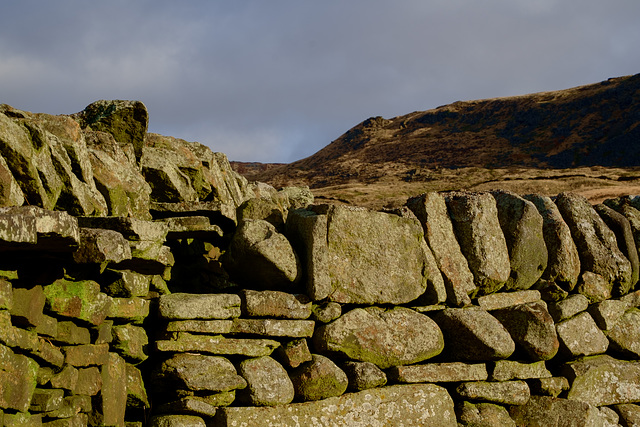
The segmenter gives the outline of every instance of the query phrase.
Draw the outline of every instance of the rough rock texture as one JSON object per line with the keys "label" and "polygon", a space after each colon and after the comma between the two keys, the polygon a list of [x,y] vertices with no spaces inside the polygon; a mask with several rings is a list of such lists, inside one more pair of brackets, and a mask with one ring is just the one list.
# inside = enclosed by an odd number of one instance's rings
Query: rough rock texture
{"label": "rough rock texture", "polygon": [[553,319],[546,309],[546,304],[539,300],[538,302],[528,303],[500,310],[493,311],[492,313],[502,324],[507,330],[513,339],[519,346],[523,348],[531,360],[549,360],[555,356],[559,348],[559,343]]}
{"label": "rough rock texture", "polygon": [[603,332],[598,328],[593,319],[588,313],[584,312],[572,318],[561,322],[556,325],[557,332],[561,345],[562,351],[575,357],[580,356],[586,356],[604,353],[609,346],[609,342]]}
{"label": "rough rock texture", "polygon": [[593,426],[608,426],[604,422],[603,418],[597,408],[587,403],[576,401],[544,396],[532,396],[526,404],[518,406],[512,406],[510,409],[511,418],[516,422],[516,425],[524,425],[533,427],[564,426],[588,427]]}
{"label": "rough rock texture", "polygon": [[543,273],[542,278],[557,283],[567,290],[572,290],[577,283],[580,272],[580,260],[577,248],[571,236],[570,230],[558,208],[553,201],[549,197],[537,195],[527,195],[523,198],[532,202],[537,208],[543,219],[543,234],[548,253],[548,261],[546,270]]}
{"label": "rough rock texture", "polygon": [[426,259],[422,229],[417,221],[389,214],[369,211],[362,209],[333,206],[318,214],[307,211],[295,211],[290,215],[295,217],[288,228],[287,234],[300,255],[307,270],[307,292],[315,301],[326,298],[341,303],[376,304],[399,304],[411,301],[423,294],[427,285],[427,278],[423,275]]}
{"label": "rough rock texture", "polygon": [[163,295],[159,298],[159,312],[160,316],[166,319],[225,319],[240,316],[240,307],[241,301],[239,296],[232,294],[211,294],[207,295],[199,294],[173,293],[175,294]]}
{"label": "rough rock texture", "polygon": [[348,379],[345,373],[333,362],[328,358],[322,355],[314,354],[312,360],[303,364],[291,372],[290,376],[295,390],[295,395],[302,400],[319,400],[342,395],[346,390],[348,386]]}
{"label": "rough rock texture", "polygon": [[349,383],[348,390],[359,391],[384,386],[387,382],[387,377],[385,373],[375,365],[369,362],[360,362],[348,361],[343,364],[342,367],[348,378]]}
{"label": "rough rock texture", "polygon": [[615,325],[608,330],[606,334],[609,340],[613,350],[633,359],[640,359],[640,342],[638,338],[640,335],[640,310],[633,308],[624,313],[615,324]]}
{"label": "rough rock texture", "polygon": [[636,362],[630,362],[615,359],[607,355],[603,355],[569,363],[565,368],[565,375],[573,382],[566,398],[584,402],[598,406],[637,402],[640,398],[640,384],[638,380],[640,373],[640,365]]}
{"label": "rough rock texture", "polygon": [[452,399],[444,388],[431,384],[417,384],[415,385],[398,385],[380,389],[368,390],[316,402],[299,403],[284,407],[263,408],[241,407],[221,408],[216,416],[216,422],[223,426],[241,425],[249,427],[312,425],[363,425],[375,427],[389,425],[389,420],[393,420],[395,425],[435,425],[443,427],[453,427],[457,425]]}
{"label": "rough rock texture", "polygon": [[491,193],[496,200],[498,216],[507,244],[511,266],[511,274],[505,286],[505,290],[526,290],[534,285],[546,269],[548,258],[547,250],[543,235],[543,219],[534,204],[513,193],[501,191],[496,191]]}
{"label": "rough rock texture", "polygon": [[[412,364],[428,359],[437,355],[442,351],[444,344],[442,333],[434,321],[426,316],[406,308],[399,307],[386,311],[380,308],[371,307],[369,308],[352,310],[333,322],[319,327],[314,336],[314,343],[320,350],[333,352],[345,355],[354,360],[372,363],[383,369],[396,365]],[[411,337],[410,342],[402,339],[408,332]]]}
{"label": "rough rock texture", "polygon": [[447,301],[455,306],[464,306],[470,304],[469,294],[474,294],[476,290],[473,275],[470,270],[466,259],[462,254],[451,223],[444,197],[438,193],[427,193],[408,200],[407,205],[420,221],[423,227],[426,240],[433,253],[438,267],[442,273],[447,293]]}
{"label": "rough rock texture", "polygon": [[272,406],[286,404],[290,403],[294,397],[294,389],[293,384],[286,371],[280,364],[270,357],[266,356],[260,358],[248,359],[240,363],[239,368],[239,374],[247,381],[247,387],[238,394],[238,398],[247,403],[256,406]]}
{"label": "rough rock texture", "polygon": [[501,289],[510,277],[511,268],[506,240],[501,230],[498,215],[495,199],[488,193],[459,193],[453,192],[446,195],[447,207],[452,220],[457,239],[473,273],[479,296],[493,293]]}
{"label": "rough rock texture", "polygon": [[[286,237],[278,232],[273,225],[263,220],[242,220],[231,242],[223,263],[225,267],[240,283],[249,284],[259,284],[265,288],[280,289],[286,289],[299,280],[300,263],[297,256]],[[249,264],[253,268],[246,268]]]}
{"label": "rough rock texture", "polygon": [[489,403],[478,403],[474,404],[470,402],[465,401],[456,407],[456,411],[459,423],[459,425],[464,426],[500,427],[507,427],[516,426],[515,422],[510,418],[509,413],[503,406]]}
{"label": "rough rock texture", "polygon": [[475,361],[483,361],[503,359],[508,357],[515,351],[515,343],[503,325],[494,317],[486,311],[476,307],[459,309],[449,308],[437,314],[435,320],[444,335],[446,353],[454,360]]}
{"label": "rough rock texture", "polygon": [[588,271],[602,276],[610,285],[610,289],[616,289],[623,294],[622,290],[630,288],[632,272],[631,265],[618,247],[615,235],[607,226],[595,210],[584,197],[568,193],[561,193],[557,198],[556,203],[571,232],[574,241],[579,252],[582,271]]}
{"label": "rough rock texture", "polygon": [[177,354],[163,362],[156,370],[155,376],[156,386],[163,389],[180,388],[197,391],[204,390],[212,392],[221,392],[244,388],[247,384],[245,380],[237,374],[235,367],[226,358],[215,356],[183,353],[185,354]]}
{"label": "rough rock texture", "polygon": [[530,390],[526,382],[522,381],[507,381],[495,382],[475,381],[473,382],[465,382],[459,385],[456,389],[456,394],[460,397],[466,400],[486,401],[509,405],[521,405],[526,403],[530,397]]}

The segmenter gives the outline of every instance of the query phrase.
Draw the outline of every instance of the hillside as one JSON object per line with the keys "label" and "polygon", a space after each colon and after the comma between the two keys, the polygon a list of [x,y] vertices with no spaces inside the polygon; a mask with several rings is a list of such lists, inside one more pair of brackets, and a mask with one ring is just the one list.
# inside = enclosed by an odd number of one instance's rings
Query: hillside
{"label": "hillside", "polygon": [[[457,102],[429,110],[392,118],[372,117],[362,122],[310,157],[286,165],[245,168],[247,178],[268,182],[277,187],[287,185],[308,185],[320,196],[331,190],[394,183],[391,193],[410,184],[444,179],[456,188],[453,182],[471,178],[470,182],[459,182],[462,188],[497,179],[491,174],[513,179],[521,172],[530,178],[532,174],[541,179],[570,175],[597,179],[605,174],[604,186],[610,186],[621,177],[625,184],[634,183],[636,167],[640,165],[640,75],[613,78],[599,83],[562,90],[510,97]],[[605,172],[611,168],[623,168],[610,177]],[[561,170],[581,168],[579,172]],[[348,191],[342,195],[350,201]],[[591,171],[595,167],[606,167],[596,171]],[[541,175],[532,171],[545,170]]]}

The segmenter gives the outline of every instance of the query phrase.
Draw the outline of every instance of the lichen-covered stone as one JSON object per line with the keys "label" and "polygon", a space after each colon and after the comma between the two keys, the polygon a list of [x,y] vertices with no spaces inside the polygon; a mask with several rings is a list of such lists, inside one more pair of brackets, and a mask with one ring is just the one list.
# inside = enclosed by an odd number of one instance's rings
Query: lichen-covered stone
{"label": "lichen-covered stone", "polygon": [[127,298],[132,297],[145,297],[149,292],[150,288],[151,276],[142,274],[129,270],[108,270],[103,273],[106,277],[108,284],[103,287],[106,293],[113,297],[123,297]]}
{"label": "lichen-covered stone", "polygon": [[631,426],[640,425],[640,406],[636,404],[620,404],[612,407],[618,414],[620,418],[621,425],[626,426]]}
{"label": "lichen-covered stone", "polygon": [[593,305],[587,309],[599,328],[605,331],[613,329],[618,322],[630,307],[628,302],[620,300],[607,300]]}
{"label": "lichen-covered stone", "polygon": [[309,349],[306,339],[296,339],[282,344],[277,350],[280,359],[288,368],[295,368],[304,363],[312,360],[312,355]]}
{"label": "lichen-covered stone", "polygon": [[66,363],[75,367],[83,367],[95,365],[103,365],[109,361],[109,344],[85,344],[87,345],[65,346],[61,348],[65,354],[65,361]]}
{"label": "lichen-covered stone", "polygon": [[145,318],[148,317],[150,308],[150,301],[139,297],[134,297],[130,298],[111,298],[111,305],[109,310],[108,317],[112,319],[116,319],[119,321],[125,321],[137,324],[142,324]]}
{"label": "lichen-covered stone", "polygon": [[437,265],[441,272],[447,294],[447,301],[455,306],[464,306],[470,304],[469,294],[475,293],[476,289],[472,273],[456,239],[450,217],[448,215],[444,197],[440,193],[431,192],[408,200],[407,205],[414,213],[422,224],[426,240],[433,254]]}
{"label": "lichen-covered stone", "polygon": [[501,289],[510,277],[511,268],[507,244],[500,226],[495,199],[489,193],[472,193],[452,192],[445,196],[448,209],[457,239],[472,271],[478,291],[478,295],[484,295],[493,293]]}
{"label": "lichen-covered stone", "polygon": [[505,290],[526,290],[534,285],[546,269],[548,260],[548,254],[543,235],[543,219],[534,204],[515,194],[504,191],[495,191],[491,193],[496,200],[499,221],[507,244],[511,266],[511,273],[505,285]]}
{"label": "lichen-covered stone", "polygon": [[324,207],[320,206],[313,211],[293,211],[291,225],[287,224],[287,234],[302,257],[307,271],[307,294],[314,300],[327,299],[340,303],[371,304],[401,304],[414,300],[424,293],[427,287],[428,278],[424,275],[426,259],[423,232],[417,220],[380,212],[373,212],[359,208],[339,206]]}
{"label": "lichen-covered stone", "polygon": [[526,303],[532,303],[540,300],[541,298],[540,292],[536,290],[526,290],[522,291],[509,292],[501,293],[497,293],[479,297],[477,300],[478,305],[485,310],[490,311],[503,309]]}
{"label": "lichen-covered stone", "polygon": [[547,267],[543,273],[542,278],[549,281],[558,283],[564,289],[568,291],[572,290],[576,284],[581,270],[579,254],[575,244],[572,238],[570,229],[555,203],[548,196],[534,195],[525,195],[524,198],[532,202],[537,208],[543,219],[543,234],[548,254],[548,260]]}
{"label": "lichen-covered stone", "polygon": [[387,382],[387,376],[382,370],[372,363],[368,362],[361,362],[347,361],[341,365],[348,378],[349,383],[348,390],[360,391],[372,388],[384,386]]}
{"label": "lichen-covered stone", "polygon": [[569,390],[570,385],[566,377],[549,377],[545,378],[532,379],[528,381],[531,389],[532,395],[539,395],[557,397],[563,392]]}
{"label": "lichen-covered stone", "polygon": [[38,364],[31,359],[23,355],[16,354],[9,348],[0,344],[0,385],[0,408],[9,409],[24,412],[28,410],[31,400],[36,388],[36,382],[38,370]]}
{"label": "lichen-covered stone", "polygon": [[444,336],[446,353],[452,360],[473,361],[484,361],[504,359],[510,356],[515,350],[515,343],[506,329],[496,318],[483,309],[476,307],[468,308],[448,308],[439,312],[434,317]]}
{"label": "lichen-covered stone", "polygon": [[150,405],[148,396],[142,376],[142,372],[137,368],[129,364],[126,364],[126,373],[127,405],[128,408],[135,408],[148,409]]}
{"label": "lichen-covered stone", "polygon": [[60,389],[49,389],[35,388],[29,409],[32,412],[46,412],[58,409],[62,406],[64,395],[64,390]]}
{"label": "lichen-covered stone", "polygon": [[152,375],[152,385],[161,390],[171,390],[177,388],[183,388],[196,391],[223,392],[246,387],[246,381],[238,375],[234,366],[229,360],[223,357],[207,355],[186,353],[178,353],[161,363],[154,371]]}
{"label": "lichen-covered stone", "polygon": [[238,368],[239,374],[247,381],[247,387],[236,394],[239,400],[254,406],[272,406],[286,404],[290,403],[294,397],[294,389],[293,384],[286,371],[280,364],[270,357],[267,356],[258,358],[248,359],[240,363]]}
{"label": "lichen-covered stone", "polygon": [[356,425],[379,426],[388,425],[391,419],[395,425],[405,425],[449,427],[455,427],[457,423],[452,399],[444,388],[431,384],[411,384],[372,389],[319,401],[291,404],[286,406],[268,407],[230,407],[218,409],[215,420],[221,425],[242,425],[246,427],[289,427],[318,424],[325,425]]}
{"label": "lichen-covered stone", "polygon": [[496,361],[491,376],[491,381],[508,381],[514,379],[527,379],[548,378],[552,376],[551,372],[547,369],[544,361],[541,361],[533,363],[524,363],[508,360],[503,360],[499,361]]}
{"label": "lichen-covered stone", "polygon": [[319,400],[342,395],[346,390],[348,386],[348,379],[346,375],[335,363],[325,356],[314,354],[311,361],[301,365],[290,373],[291,380],[295,390],[295,394],[297,398],[304,401],[315,400]]}
{"label": "lichen-covered stone", "polygon": [[515,422],[510,418],[509,413],[505,407],[499,405],[488,403],[478,403],[474,404],[468,401],[464,401],[456,406],[456,410],[459,426],[490,427],[516,427]]}
{"label": "lichen-covered stone", "polygon": [[50,285],[44,287],[44,293],[46,297],[46,305],[49,310],[64,317],[75,318],[88,322],[94,325],[99,325],[104,321],[108,314],[112,303],[111,298],[105,294],[100,292],[100,285],[92,280],[82,281],[74,281],[62,278],[57,280]]}
{"label": "lichen-covered stone", "polygon": [[38,325],[41,321],[45,304],[45,294],[42,287],[39,285],[29,289],[21,288],[14,288],[12,297],[13,303],[10,312],[13,318],[13,321],[19,325],[27,327],[33,327]]}
{"label": "lichen-covered stone", "polygon": [[152,417],[149,423],[150,427],[207,427],[204,421],[201,417],[193,415],[157,415]]}
{"label": "lichen-covered stone", "polygon": [[277,348],[280,346],[280,342],[269,339],[245,338],[228,338],[218,335],[199,335],[182,332],[178,332],[170,339],[156,341],[156,347],[158,351],[167,352],[196,352],[226,355],[242,355],[252,357],[268,356]]}
{"label": "lichen-covered stone", "polygon": [[[223,260],[223,264],[233,277],[242,283],[256,284],[268,289],[281,289],[290,287],[300,279],[300,262],[290,243],[284,235],[278,232],[273,225],[263,220],[245,220],[240,222]],[[245,267],[252,264],[252,268]]]}
{"label": "lichen-covered stone", "polygon": [[546,309],[546,304],[541,301],[522,304],[508,308],[494,311],[492,313],[502,324],[507,330],[515,342],[525,350],[531,360],[548,360],[554,357],[558,351],[559,345],[555,324],[551,316]]}
{"label": "lichen-covered stone", "polygon": [[569,227],[580,256],[581,267],[582,271],[588,271],[600,275],[610,284],[610,288],[629,289],[631,281],[632,270],[630,263],[622,253],[618,247],[615,235],[585,198],[571,193],[562,193],[557,196],[556,203],[564,219]]}
{"label": "lichen-covered stone", "polygon": [[573,357],[593,355],[603,353],[608,349],[609,342],[603,332],[598,328],[593,319],[586,311],[580,314],[557,324],[556,327],[558,338],[561,344],[561,351]]}
{"label": "lichen-covered stone", "polygon": [[57,332],[55,338],[56,341],[62,343],[71,345],[88,344],[91,342],[91,336],[88,328],[78,326],[72,321],[59,321],[57,324]]}
{"label": "lichen-covered stone", "polygon": [[131,258],[131,251],[128,243],[120,233],[110,230],[87,228],[81,228],[80,233],[80,245],[78,249],[74,254],[74,261],[81,264],[90,263],[100,264],[117,263]]}
{"label": "lichen-covered stone", "polygon": [[330,301],[325,303],[318,304],[314,304],[312,310],[312,314],[311,318],[316,321],[323,323],[328,323],[340,317],[342,313],[342,309],[341,305],[335,302]]}
{"label": "lichen-covered stone", "polygon": [[588,403],[594,406],[602,406],[638,402],[640,398],[640,384],[637,380],[640,376],[640,365],[636,362],[631,362],[615,359],[607,355],[601,355],[568,363],[564,369],[564,373],[572,383],[566,398]]}
{"label": "lichen-covered stone", "polygon": [[634,360],[640,359],[640,340],[637,338],[640,337],[640,310],[633,308],[624,313],[611,329],[607,331],[606,335],[609,339],[611,348],[617,352]]}
{"label": "lichen-covered stone", "polygon": [[94,179],[96,187],[105,199],[109,215],[115,217],[131,217],[143,219],[150,219],[149,209],[151,188],[142,175],[137,165],[136,159],[131,146],[120,146],[110,133],[98,131],[85,131],[87,146]]}
{"label": "lichen-covered stone", "polygon": [[74,392],[76,394],[90,396],[97,395],[102,388],[102,378],[101,373],[98,367],[93,366],[88,368],[78,369],[78,378]]}
{"label": "lichen-covered stone", "polygon": [[522,405],[512,406],[509,411],[511,417],[516,423],[516,425],[523,425],[535,427],[541,427],[557,425],[561,425],[581,427],[600,426],[606,426],[598,409],[588,403],[546,396],[531,396],[528,402]]}
{"label": "lichen-covered stone", "polygon": [[308,320],[276,319],[241,319],[237,318],[232,321],[232,326],[229,332],[231,334],[244,334],[271,337],[288,337],[292,338],[307,337],[311,337],[314,332],[315,322]]}
{"label": "lichen-covered stone", "polygon": [[395,381],[402,383],[436,383],[451,382],[474,381],[483,381],[488,379],[488,373],[486,364],[482,363],[474,364],[469,364],[461,362],[446,362],[442,363],[421,364],[406,366],[398,366],[392,367],[389,371],[389,375]]}
{"label": "lichen-covered stone", "polygon": [[383,309],[374,307],[369,307],[364,309],[358,308],[352,310],[331,323],[318,327],[314,336],[314,345],[321,351],[337,352],[354,360],[373,363],[383,369],[398,365],[417,363],[440,354],[444,346],[442,333],[434,321],[424,315],[403,307],[396,307],[387,311]]}
{"label": "lichen-covered stone", "polygon": [[496,382],[476,381],[474,382],[465,382],[459,385],[456,389],[456,393],[461,399],[469,400],[491,402],[509,405],[523,405],[530,399],[530,390],[526,382],[522,381],[506,381]]}
{"label": "lichen-covered stone", "polygon": [[242,300],[242,310],[245,315],[253,317],[269,317],[293,319],[306,319],[311,315],[312,305],[311,301],[303,294],[292,294],[279,291],[265,290],[267,291],[259,291],[244,289],[241,294]]}
{"label": "lichen-covered stone", "polygon": [[114,350],[130,363],[134,364],[139,364],[148,358],[148,354],[146,352],[146,348],[148,344],[148,337],[144,328],[129,324],[115,325],[113,328],[113,341],[110,346]]}
{"label": "lichen-covered stone", "polygon": [[173,294],[163,295],[159,298],[159,314],[162,318],[167,319],[185,320],[190,319],[226,319],[240,316],[241,312],[240,308],[241,300],[239,296],[234,294],[198,294],[174,293]]}
{"label": "lichen-covered stone", "polygon": [[623,215],[603,204],[595,205],[596,210],[610,229],[614,232],[618,243],[618,247],[630,263],[631,267],[631,279],[626,285],[614,290],[619,295],[623,295],[629,292],[638,281],[640,274],[640,260],[638,256],[638,250],[635,242],[633,232],[629,220]]}
{"label": "lichen-covered stone", "polygon": [[550,302],[548,305],[548,310],[554,321],[559,322],[570,318],[586,310],[589,306],[589,299],[585,296],[581,294],[573,294],[565,299],[555,302]]}

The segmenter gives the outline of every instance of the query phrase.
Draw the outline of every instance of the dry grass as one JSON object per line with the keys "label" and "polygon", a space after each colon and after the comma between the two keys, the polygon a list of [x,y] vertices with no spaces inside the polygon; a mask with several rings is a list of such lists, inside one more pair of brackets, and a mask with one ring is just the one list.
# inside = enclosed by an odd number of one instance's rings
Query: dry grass
{"label": "dry grass", "polygon": [[546,169],[515,168],[495,169],[473,168],[426,170],[421,170],[414,173],[412,179],[408,179],[406,174],[390,174],[367,184],[357,182],[311,189],[319,202],[323,202],[364,206],[374,209],[380,209],[384,207],[397,207],[403,205],[408,197],[431,191],[449,191],[453,190],[486,191],[499,189],[512,191],[519,194],[536,193],[551,196],[567,191],[574,192],[585,196],[594,204],[599,203],[606,199],[631,194],[640,194],[640,168],[606,168],[600,167],[588,168],[552,170]]}

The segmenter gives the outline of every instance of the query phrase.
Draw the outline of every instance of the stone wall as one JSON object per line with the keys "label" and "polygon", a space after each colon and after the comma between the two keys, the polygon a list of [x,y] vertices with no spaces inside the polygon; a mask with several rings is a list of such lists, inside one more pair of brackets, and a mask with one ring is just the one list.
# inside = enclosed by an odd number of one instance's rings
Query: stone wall
{"label": "stone wall", "polygon": [[403,209],[378,213],[359,208],[315,204],[308,188],[286,188],[278,191],[264,184],[249,184],[231,171],[225,157],[194,143],[146,133],[146,110],[135,102],[98,102],[74,116],[36,115],[3,106],[0,110],[0,179],[3,198],[0,224],[0,424],[11,426],[218,426],[321,425],[628,426],[640,424],[640,303],[638,247],[640,236],[640,198],[624,197],[594,207],[577,195],[561,194],[554,198],[506,193],[427,193],[409,200]]}

